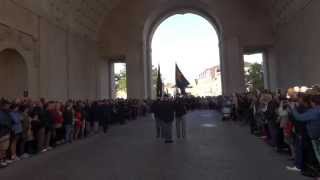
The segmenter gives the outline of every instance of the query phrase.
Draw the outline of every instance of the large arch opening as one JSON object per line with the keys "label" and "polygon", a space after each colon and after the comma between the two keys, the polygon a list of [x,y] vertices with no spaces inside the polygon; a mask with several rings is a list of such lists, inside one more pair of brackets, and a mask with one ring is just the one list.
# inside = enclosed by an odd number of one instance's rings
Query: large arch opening
{"label": "large arch opening", "polygon": [[174,88],[175,72],[174,74],[175,63],[177,63],[180,68],[190,82],[192,88],[188,90],[189,93],[196,96],[216,96],[222,94],[222,82],[220,60],[220,30],[216,24],[214,19],[204,13],[200,13],[195,11],[184,10],[182,11],[175,11],[164,15],[157,19],[153,25],[150,32],[147,44],[149,50],[147,54],[150,71],[149,75],[151,83],[151,95],[154,99],[156,88],[156,68],[160,65],[164,83],[165,91],[174,96],[176,89]]}
{"label": "large arch opening", "polygon": [[1,86],[0,91],[0,97],[10,98],[12,99],[17,97],[26,96],[28,91],[28,77],[27,66],[23,57],[19,52],[13,49],[6,49],[0,52],[0,82]]}

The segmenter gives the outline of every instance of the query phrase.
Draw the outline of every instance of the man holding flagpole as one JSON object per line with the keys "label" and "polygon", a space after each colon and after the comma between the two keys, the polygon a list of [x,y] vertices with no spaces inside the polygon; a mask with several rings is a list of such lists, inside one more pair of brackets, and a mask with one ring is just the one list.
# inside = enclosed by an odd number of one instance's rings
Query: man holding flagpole
{"label": "man holding flagpole", "polygon": [[160,65],[158,65],[157,82],[156,86],[157,100],[155,101],[154,102],[151,107],[151,110],[153,114],[153,117],[156,123],[156,138],[163,138],[163,127],[162,125],[163,123],[160,117],[160,100],[163,94],[163,86],[160,69]]}
{"label": "man holding flagpole", "polygon": [[[183,137],[181,138],[186,138],[186,124],[185,117],[184,117],[187,112],[187,111],[183,98],[177,98],[175,104],[175,112],[176,128],[177,138]],[[190,84],[183,74],[182,73],[177,64],[176,65],[176,87],[178,87],[180,89],[182,97],[187,95],[185,90],[189,85]]]}

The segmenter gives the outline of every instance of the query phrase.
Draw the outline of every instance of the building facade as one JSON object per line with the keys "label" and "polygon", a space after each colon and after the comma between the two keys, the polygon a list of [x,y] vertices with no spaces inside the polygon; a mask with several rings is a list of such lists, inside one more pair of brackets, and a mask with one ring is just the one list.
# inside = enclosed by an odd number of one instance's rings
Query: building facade
{"label": "building facade", "polygon": [[192,84],[192,88],[190,89],[190,93],[196,96],[217,96],[222,95],[221,73],[220,67],[219,66],[216,66],[209,68],[204,71],[201,73],[199,75],[194,81]]}

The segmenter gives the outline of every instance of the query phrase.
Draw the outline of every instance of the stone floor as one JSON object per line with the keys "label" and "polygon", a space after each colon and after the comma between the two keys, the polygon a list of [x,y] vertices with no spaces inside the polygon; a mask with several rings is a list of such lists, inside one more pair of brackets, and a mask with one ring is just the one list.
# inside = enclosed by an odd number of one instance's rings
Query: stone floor
{"label": "stone floor", "polygon": [[108,180],[233,180],[237,179],[246,180],[298,180],[308,179],[295,172],[289,172],[285,170],[285,166],[291,163],[286,160],[287,156],[282,156],[274,152],[274,150],[266,145],[257,138],[249,135],[247,128],[239,126],[230,122],[222,123],[219,119],[219,114],[208,111],[198,111],[188,114],[187,118],[188,126],[188,140],[176,140],[174,144],[165,144],[161,141],[155,140],[154,129],[154,122],[149,118],[140,119],[125,126],[117,126],[112,128],[109,134],[105,135],[99,135],[73,144],[60,147],[53,151],[42,154],[30,159],[21,161],[6,169],[0,170],[0,180],[99,180],[103,179]]}

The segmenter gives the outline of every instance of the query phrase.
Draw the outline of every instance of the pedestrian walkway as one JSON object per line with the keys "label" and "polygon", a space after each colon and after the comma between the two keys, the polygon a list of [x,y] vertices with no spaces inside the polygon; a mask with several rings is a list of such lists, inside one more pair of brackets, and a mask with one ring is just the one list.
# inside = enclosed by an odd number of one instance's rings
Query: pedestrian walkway
{"label": "pedestrian walkway", "polygon": [[51,152],[45,153],[30,159],[19,162],[6,169],[0,170],[0,179],[3,180],[84,180],[273,180],[301,180],[308,179],[297,173],[285,171],[285,166],[289,164],[285,156],[281,156],[268,147],[258,139],[250,135],[248,130],[230,122],[223,123],[219,119],[219,114],[215,112],[205,111],[197,111],[187,115],[188,131],[188,136],[187,140],[178,140],[171,144],[165,144],[159,140],[155,140],[154,122],[149,118],[145,118],[134,121],[124,126],[116,126],[111,129],[109,134],[105,135],[98,135],[71,145],[63,146]]}

